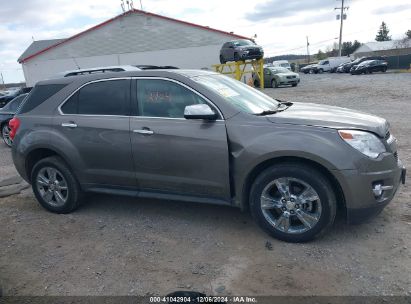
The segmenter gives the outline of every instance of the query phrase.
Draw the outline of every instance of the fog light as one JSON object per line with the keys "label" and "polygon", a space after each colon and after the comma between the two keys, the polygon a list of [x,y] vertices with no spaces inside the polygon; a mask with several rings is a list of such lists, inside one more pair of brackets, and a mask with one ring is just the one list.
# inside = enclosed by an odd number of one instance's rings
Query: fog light
{"label": "fog light", "polygon": [[380,198],[385,190],[389,190],[393,189],[393,186],[384,186],[384,185],[380,183],[377,183],[373,185],[373,193],[376,198]]}

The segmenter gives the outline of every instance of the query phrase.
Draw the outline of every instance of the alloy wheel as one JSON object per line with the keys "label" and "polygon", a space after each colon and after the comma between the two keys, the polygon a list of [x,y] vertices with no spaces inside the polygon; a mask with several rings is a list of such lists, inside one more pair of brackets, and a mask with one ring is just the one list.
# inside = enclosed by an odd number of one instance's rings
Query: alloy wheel
{"label": "alloy wheel", "polygon": [[276,229],[284,233],[293,234],[298,234],[303,233],[311,229],[317,224],[321,217],[322,207],[320,197],[313,187],[300,179],[288,177],[282,177],[274,180],[267,185],[262,192],[260,200],[262,213],[267,221]]}
{"label": "alloy wheel", "polygon": [[67,201],[68,197],[68,188],[66,180],[60,171],[53,167],[42,167],[39,171],[36,177],[35,183],[38,191],[44,201],[48,204],[55,207],[60,207],[64,205]]}
{"label": "alloy wheel", "polygon": [[9,127],[7,123],[3,126],[2,130],[2,134],[4,142],[9,146],[11,146],[13,141],[12,140],[10,137],[10,133],[11,129]]}

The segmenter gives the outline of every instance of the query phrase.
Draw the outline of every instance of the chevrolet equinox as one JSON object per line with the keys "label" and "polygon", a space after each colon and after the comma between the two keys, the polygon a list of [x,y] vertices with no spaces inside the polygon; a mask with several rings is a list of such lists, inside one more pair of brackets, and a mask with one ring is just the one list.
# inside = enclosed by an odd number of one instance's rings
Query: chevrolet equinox
{"label": "chevrolet equinox", "polygon": [[385,119],[364,113],[338,107],[276,100],[236,80],[213,72],[190,70],[150,70],[95,74],[42,81],[37,84],[10,123],[13,161],[20,175],[31,184],[36,198],[43,207],[52,212],[65,213],[71,212],[79,206],[84,192],[94,192],[235,206],[245,210],[249,209],[256,222],[273,237],[290,242],[304,242],[322,234],[333,224],[337,212],[342,213],[350,223],[359,222],[380,212],[392,199],[400,183],[405,181],[405,169],[397,155],[397,140],[389,131],[389,125]]}

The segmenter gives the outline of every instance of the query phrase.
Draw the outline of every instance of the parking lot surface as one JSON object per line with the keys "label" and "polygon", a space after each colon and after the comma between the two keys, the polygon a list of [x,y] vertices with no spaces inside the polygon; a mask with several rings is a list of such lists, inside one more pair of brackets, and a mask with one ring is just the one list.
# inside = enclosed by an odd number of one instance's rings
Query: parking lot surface
{"label": "parking lot surface", "polygon": [[[85,204],[77,211],[68,215],[58,215],[47,212],[38,205],[30,189],[23,190],[18,194],[0,198],[0,285],[4,295],[142,295],[149,294],[164,295],[175,290],[192,290],[221,295],[411,295],[411,183],[410,179],[401,187],[392,203],[376,218],[362,225],[348,226],[340,219],[324,238],[305,244],[289,244],[270,238],[254,224],[249,214],[233,208],[191,203],[136,199],[101,195],[88,195]],[[391,123],[391,133],[399,139],[399,156],[407,167],[411,168],[411,74],[386,73],[361,76],[333,74],[301,75],[301,83],[295,88],[264,89],[267,94],[283,100],[310,102],[347,107],[372,113],[387,118]],[[11,159],[10,150],[1,142],[0,147],[0,180],[16,176]]]}

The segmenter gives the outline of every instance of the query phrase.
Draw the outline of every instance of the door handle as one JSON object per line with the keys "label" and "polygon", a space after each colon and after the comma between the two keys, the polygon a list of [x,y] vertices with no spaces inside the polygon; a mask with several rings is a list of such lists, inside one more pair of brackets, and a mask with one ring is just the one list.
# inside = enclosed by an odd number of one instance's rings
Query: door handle
{"label": "door handle", "polygon": [[77,127],[77,124],[73,122],[68,122],[70,123],[62,123],[61,125],[62,127],[75,128]]}
{"label": "door handle", "polygon": [[155,133],[151,130],[147,129],[137,129],[132,131],[135,133],[146,135],[152,135]]}

